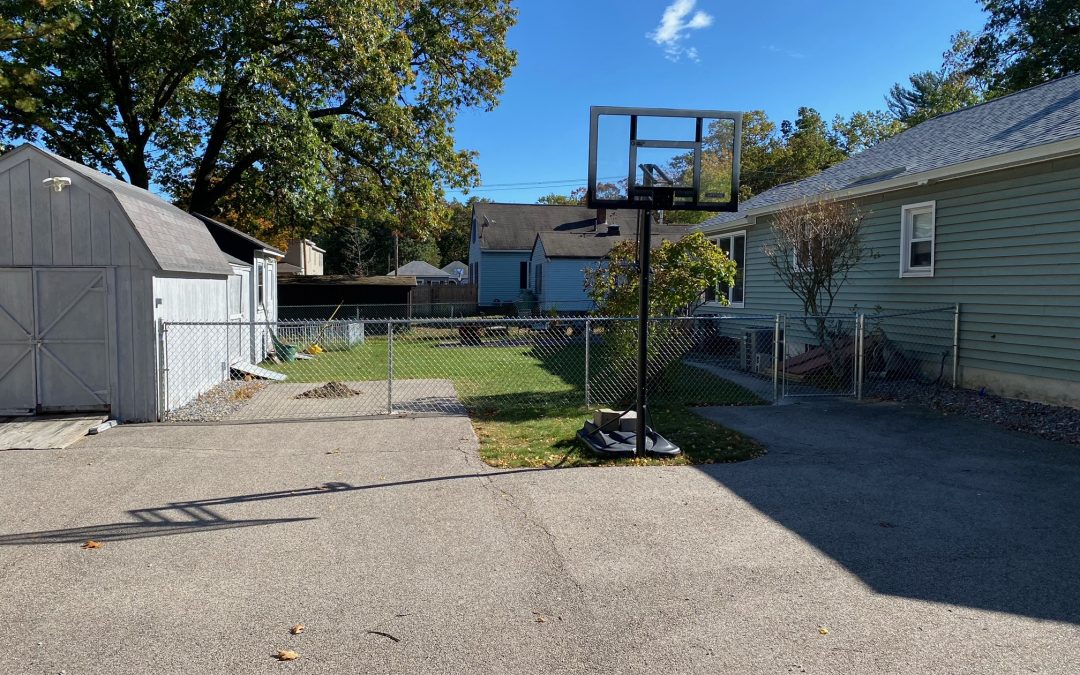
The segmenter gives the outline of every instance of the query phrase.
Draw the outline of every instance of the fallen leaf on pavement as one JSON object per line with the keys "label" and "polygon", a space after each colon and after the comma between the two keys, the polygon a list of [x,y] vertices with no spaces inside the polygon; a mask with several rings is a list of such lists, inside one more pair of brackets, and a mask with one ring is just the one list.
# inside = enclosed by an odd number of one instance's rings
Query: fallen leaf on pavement
{"label": "fallen leaf on pavement", "polygon": [[280,661],[290,661],[295,660],[299,658],[299,654],[292,650],[279,650],[276,655],[276,658]]}
{"label": "fallen leaf on pavement", "polygon": [[822,635],[828,635],[829,631],[828,627],[823,626],[819,626],[819,633]]}
{"label": "fallen leaf on pavement", "polygon": [[290,628],[291,634],[296,635],[303,633],[305,629],[305,624],[299,623]]}
{"label": "fallen leaf on pavement", "polygon": [[81,546],[82,549],[98,549],[103,548],[104,544],[93,540],[88,540],[83,544]]}

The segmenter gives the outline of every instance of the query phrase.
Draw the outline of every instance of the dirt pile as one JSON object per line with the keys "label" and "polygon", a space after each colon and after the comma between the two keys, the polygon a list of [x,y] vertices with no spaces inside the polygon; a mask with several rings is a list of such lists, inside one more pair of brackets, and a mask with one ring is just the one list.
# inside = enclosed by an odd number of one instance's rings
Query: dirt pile
{"label": "dirt pile", "polygon": [[295,398],[300,399],[331,399],[352,397],[361,395],[361,392],[352,389],[343,383],[335,381],[331,381],[326,384],[298,394]]}

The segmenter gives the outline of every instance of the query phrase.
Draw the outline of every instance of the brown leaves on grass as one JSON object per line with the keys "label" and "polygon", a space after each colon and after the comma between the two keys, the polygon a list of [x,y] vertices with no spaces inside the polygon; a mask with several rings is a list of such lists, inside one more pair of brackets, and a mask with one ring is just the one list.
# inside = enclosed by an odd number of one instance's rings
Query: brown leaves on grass
{"label": "brown leaves on grass", "polygon": [[280,661],[290,661],[295,660],[299,658],[299,654],[295,651],[286,649],[287,650],[280,650],[276,653],[275,657]]}
{"label": "brown leaves on grass", "polygon": [[88,540],[80,546],[83,550],[91,549],[99,549],[103,548],[104,544],[93,540]]}

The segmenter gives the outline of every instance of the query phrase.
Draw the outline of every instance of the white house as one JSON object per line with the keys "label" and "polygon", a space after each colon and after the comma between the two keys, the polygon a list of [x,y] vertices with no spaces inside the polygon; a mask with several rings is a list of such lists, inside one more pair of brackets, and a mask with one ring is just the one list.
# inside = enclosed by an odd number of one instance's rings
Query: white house
{"label": "white house", "polygon": [[[0,414],[89,411],[102,412],[124,421],[156,420],[165,406],[163,382],[167,379],[160,329],[165,321],[225,322],[230,319],[229,278],[244,278],[244,261],[229,262],[202,221],[147,191],[31,145],[24,145],[0,157],[0,242],[11,242],[0,246]],[[174,393],[174,404],[230,378],[231,359],[228,341],[208,340],[171,364],[193,387]],[[274,298],[263,297],[269,308]]]}
{"label": "white house", "polygon": [[324,258],[326,251],[318,246],[312,241],[308,239],[290,239],[281,262],[283,274],[287,270],[293,274],[309,276],[318,276],[324,274]]}

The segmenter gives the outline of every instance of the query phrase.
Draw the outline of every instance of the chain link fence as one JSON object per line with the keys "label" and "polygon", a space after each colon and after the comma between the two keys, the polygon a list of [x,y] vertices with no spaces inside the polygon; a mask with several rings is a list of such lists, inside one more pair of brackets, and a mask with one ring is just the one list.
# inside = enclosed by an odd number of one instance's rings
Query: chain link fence
{"label": "chain link fence", "polygon": [[[407,414],[460,414],[528,410],[530,415],[633,405],[636,391],[637,318],[630,317],[562,316],[542,317],[386,319],[346,318],[301,321],[162,324],[160,410],[167,421],[284,420]],[[767,403],[798,396],[886,395],[912,383],[955,383],[955,312],[953,307],[900,314],[879,313],[830,319],[824,326],[815,320],[791,316],[710,316],[657,318],[650,321],[648,396],[652,405],[689,407]]]}

